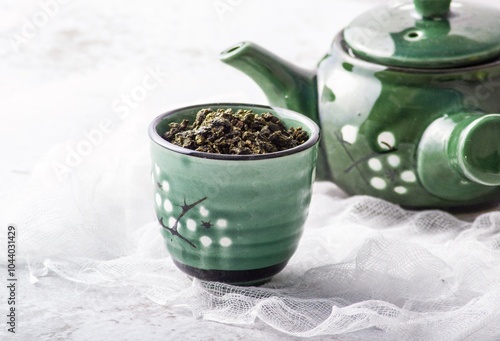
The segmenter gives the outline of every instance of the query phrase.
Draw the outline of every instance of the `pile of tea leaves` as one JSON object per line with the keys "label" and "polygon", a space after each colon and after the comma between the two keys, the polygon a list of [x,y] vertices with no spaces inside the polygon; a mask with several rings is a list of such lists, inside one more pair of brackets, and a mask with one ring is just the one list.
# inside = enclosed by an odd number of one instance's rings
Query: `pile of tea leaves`
{"label": "pile of tea leaves", "polygon": [[250,110],[239,110],[235,113],[230,109],[220,109],[214,110],[207,108],[199,111],[193,124],[186,119],[179,123],[170,123],[170,129],[162,137],[168,141],[179,146],[197,151],[210,153],[242,155],[271,153],[288,149],[301,145],[309,138],[308,133],[300,127],[287,129],[280,119],[270,113],[264,113],[260,115],[255,114]]}

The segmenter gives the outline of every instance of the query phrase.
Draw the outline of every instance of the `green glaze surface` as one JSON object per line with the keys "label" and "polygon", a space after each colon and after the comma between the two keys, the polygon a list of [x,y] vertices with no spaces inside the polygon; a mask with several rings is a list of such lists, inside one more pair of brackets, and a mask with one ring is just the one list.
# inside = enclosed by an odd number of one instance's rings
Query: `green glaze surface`
{"label": "green glaze surface", "polygon": [[500,134],[500,114],[491,114],[475,118],[468,126],[461,130],[456,140],[456,145],[451,146],[455,152],[455,156],[459,167],[463,172],[465,176],[479,183],[486,185],[500,186],[500,143],[490,143],[493,141],[498,141]]}
{"label": "green glaze surface", "polygon": [[[150,131],[150,135],[156,135],[151,144],[153,167],[153,180],[156,185],[155,201],[157,217],[165,227],[162,231],[169,252],[176,261],[194,268],[206,270],[251,270],[264,268],[288,261],[297,247],[308,212],[318,147],[319,129],[311,120],[287,110],[255,106],[214,104],[181,109],[162,116]],[[188,150],[174,146],[165,141],[160,142],[157,137],[166,131],[170,122],[180,122],[184,117],[193,120],[199,109],[208,107],[215,108],[251,109],[256,113],[271,112],[281,118],[287,126],[302,127],[312,136],[305,147],[300,146],[288,151],[258,156],[216,156],[221,159],[210,158],[215,154],[185,154]],[[251,284],[255,279],[249,278],[244,282]]]}
{"label": "green glaze surface", "polygon": [[447,14],[450,0],[415,0],[415,5],[410,2],[398,3],[394,5],[380,7],[362,15],[353,21],[344,31],[344,38],[357,56],[369,61],[387,65],[417,68],[447,68],[475,64],[490,60],[500,55],[500,13],[493,9],[469,2],[455,1],[451,4],[451,10]]}
{"label": "green glaze surface", "polygon": [[251,43],[242,43],[222,53],[222,60],[246,73],[261,86],[271,103],[292,108],[320,123],[322,130],[321,150],[318,159],[318,179],[333,181],[349,194],[371,195],[410,207],[456,207],[478,205],[500,199],[500,56],[500,15],[497,11],[474,4],[445,0],[417,0],[374,9],[354,20],[344,31],[337,35],[328,54],[319,62],[316,75],[294,67],[271,53]]}
{"label": "green glaze surface", "polygon": [[[230,65],[250,76],[262,89],[272,105],[279,107],[286,108],[301,113],[307,113],[307,116],[319,125],[318,108],[318,102],[316,84],[317,84],[315,72],[302,69],[291,64],[267,50],[257,45],[250,42],[241,42],[227,49],[220,54],[221,61]],[[325,148],[321,148],[318,156],[317,175],[317,179],[324,180],[328,179],[330,171],[324,155],[322,152]]]}
{"label": "green glaze surface", "polygon": [[426,130],[421,140],[418,150],[418,171],[422,184],[434,195],[451,200],[458,198],[462,200],[471,200],[491,193],[500,195],[496,186],[500,186],[500,115],[496,114],[486,115],[470,112],[472,113],[458,113],[444,116],[435,120]]}
{"label": "green glaze surface", "polygon": [[450,8],[451,0],[414,0],[415,9],[422,17],[427,18],[443,17],[448,15]]}
{"label": "green glaze surface", "polygon": [[[326,155],[333,180],[350,194],[369,194],[410,207],[447,207],[477,204],[500,198],[500,134],[498,130],[499,114],[487,114],[500,110],[500,64],[492,63],[488,66],[436,71],[391,68],[362,61],[351,56],[340,36],[334,42],[334,53],[321,60],[318,70],[318,85],[323,142],[327,147]],[[343,67],[345,63],[354,65],[351,71]],[[334,101],[329,100],[331,92],[336,96]]]}
{"label": "green glaze surface", "polygon": [[252,74],[252,78],[261,88],[275,106],[289,109],[301,113],[306,112],[311,113],[310,118],[319,124],[318,117],[313,113],[317,113],[317,102],[316,98],[317,94],[315,87],[316,81],[316,76],[314,72],[308,70],[304,70],[289,63],[265,49],[257,45],[250,42],[242,42],[227,49],[220,54],[220,60],[240,70],[245,73]]}
{"label": "green glaze surface", "polygon": [[[500,187],[498,180],[500,169],[500,152],[499,115],[494,113],[500,111],[500,62],[495,61],[490,63],[471,67],[437,70],[410,69],[391,67],[368,62],[354,56],[340,33],[335,40],[331,52],[320,61],[317,72],[317,95],[311,96],[310,101],[318,101],[319,118],[322,130],[322,150],[319,168],[326,170],[327,179],[332,180],[349,194],[370,195],[411,207],[458,207],[485,203],[500,198]],[[267,54],[265,73],[249,64],[247,69],[241,68],[253,78],[273,84],[275,80],[272,75],[273,63],[281,63]],[[272,104],[279,96],[274,92],[267,96]],[[317,112],[302,111],[308,116],[317,117]],[[238,55],[233,55],[233,59],[238,61]]]}

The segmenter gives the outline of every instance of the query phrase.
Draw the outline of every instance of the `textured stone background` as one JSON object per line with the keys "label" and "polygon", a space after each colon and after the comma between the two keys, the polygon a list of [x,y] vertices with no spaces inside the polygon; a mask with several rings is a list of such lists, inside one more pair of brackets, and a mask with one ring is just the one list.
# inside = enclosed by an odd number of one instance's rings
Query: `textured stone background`
{"label": "textured stone background", "polygon": [[[220,101],[234,101],[266,103],[264,95],[248,78],[218,61],[218,53],[232,44],[244,40],[257,42],[300,66],[313,68],[327,50],[335,34],[360,13],[385,0],[317,0],[313,1],[259,0],[178,0],[110,1],[90,0],[16,1],[0,0],[0,92],[1,96],[0,153],[0,191],[14,189],[28,177],[37,163],[51,153],[53,146],[71,140],[74,147],[104,122],[112,122],[109,134],[126,119],[148,120],[171,108],[197,103]],[[49,276],[35,286],[26,281],[20,283],[20,304],[19,330],[24,332],[18,340],[294,340],[260,323],[252,326],[229,326],[196,319],[186,310],[173,310],[157,305],[128,289],[119,290],[82,288],[55,276]],[[141,100],[126,104],[122,96],[128,96],[151,73],[159,74],[158,86],[146,93]],[[499,2],[477,0],[499,7]],[[23,269],[19,276],[28,278],[28,272]]]}

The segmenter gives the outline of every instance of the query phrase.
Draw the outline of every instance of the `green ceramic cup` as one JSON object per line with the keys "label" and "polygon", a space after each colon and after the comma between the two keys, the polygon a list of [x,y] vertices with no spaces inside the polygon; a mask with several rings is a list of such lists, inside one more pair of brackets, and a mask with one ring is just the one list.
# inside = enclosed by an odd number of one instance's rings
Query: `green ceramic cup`
{"label": "green ceramic cup", "polygon": [[[286,109],[246,104],[217,103],[192,106],[171,111],[157,117],[149,127],[155,189],[155,209],[168,250],[175,264],[188,275],[202,280],[222,282],[241,285],[256,285],[266,282],[283,269],[297,248],[308,212],[315,172],[319,135],[319,128],[313,121],[304,116]],[[287,127],[301,127],[311,135],[303,145],[287,150],[263,155],[225,155],[197,152],[171,144],[160,136],[169,129],[169,123],[189,119],[192,123],[197,113],[201,108],[224,109],[250,109],[257,114],[270,112],[281,119]]]}

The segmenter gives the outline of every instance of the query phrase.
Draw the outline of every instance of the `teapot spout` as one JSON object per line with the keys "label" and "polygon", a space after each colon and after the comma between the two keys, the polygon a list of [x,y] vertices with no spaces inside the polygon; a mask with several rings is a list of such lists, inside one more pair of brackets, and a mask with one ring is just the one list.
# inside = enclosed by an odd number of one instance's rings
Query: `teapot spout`
{"label": "teapot spout", "polygon": [[220,54],[221,61],[238,69],[246,74],[254,80],[260,87],[266,95],[270,104],[276,106],[285,108],[296,111],[307,116],[315,121],[319,125],[316,76],[314,72],[299,68],[289,63],[265,49],[257,45],[250,42],[242,42],[227,49]]}
{"label": "teapot spout", "polygon": [[470,114],[464,113],[445,117],[433,122],[427,129],[423,136],[418,149],[418,170],[422,183],[430,192],[450,200],[467,198],[471,199],[490,193],[498,195],[498,186],[500,186],[500,114]]}

